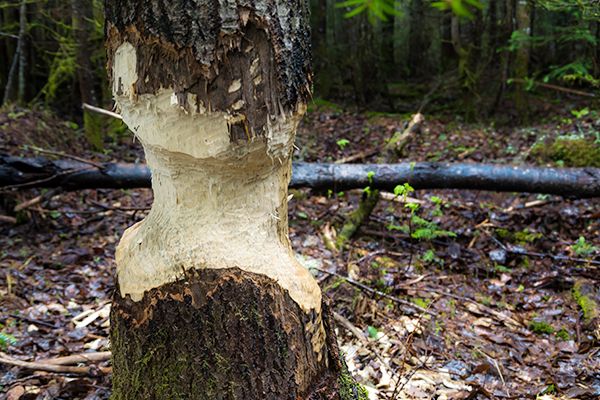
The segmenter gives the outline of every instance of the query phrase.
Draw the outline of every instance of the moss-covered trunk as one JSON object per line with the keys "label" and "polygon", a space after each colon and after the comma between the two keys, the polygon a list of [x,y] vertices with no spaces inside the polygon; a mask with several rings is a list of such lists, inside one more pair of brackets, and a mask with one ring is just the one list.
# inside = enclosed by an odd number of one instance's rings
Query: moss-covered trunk
{"label": "moss-covered trunk", "polygon": [[287,187],[291,173],[291,158],[294,134],[310,93],[308,7],[304,0],[199,0],[108,0],[106,4],[108,57],[114,96],[122,116],[144,147],[153,176],[154,204],[147,218],[126,231],[116,252],[118,286],[113,299],[111,341],[114,356],[113,399],[258,399],[366,399],[365,394],[343,368],[326,307],[314,278],[295,260],[287,235]]}
{"label": "moss-covered trunk", "polygon": [[321,352],[308,351],[314,343],[325,339],[316,327],[321,326],[321,316],[314,313],[306,315],[275,281],[264,276],[236,269],[216,270],[209,269],[148,292],[142,301],[136,302],[116,296],[111,319],[112,329],[113,362],[115,371],[113,399],[278,399],[360,399],[365,394],[348,379],[340,360],[325,306],[322,326],[327,332],[327,343],[323,343]]}

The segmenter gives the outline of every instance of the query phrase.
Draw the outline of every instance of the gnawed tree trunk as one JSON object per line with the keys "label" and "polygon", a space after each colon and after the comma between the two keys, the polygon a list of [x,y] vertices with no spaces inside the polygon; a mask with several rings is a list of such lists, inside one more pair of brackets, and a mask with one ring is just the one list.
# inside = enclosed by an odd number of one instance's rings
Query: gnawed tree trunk
{"label": "gnawed tree trunk", "polygon": [[308,8],[303,0],[196,0],[107,0],[107,43],[114,95],[124,120],[143,144],[152,174],[155,203],[146,219],[126,231],[116,252],[118,283],[111,315],[111,344],[114,357],[113,399],[365,399],[365,394],[343,370],[320,289],[310,273],[296,262],[287,235],[287,188],[291,171],[290,157],[297,123],[303,114],[310,90]]}

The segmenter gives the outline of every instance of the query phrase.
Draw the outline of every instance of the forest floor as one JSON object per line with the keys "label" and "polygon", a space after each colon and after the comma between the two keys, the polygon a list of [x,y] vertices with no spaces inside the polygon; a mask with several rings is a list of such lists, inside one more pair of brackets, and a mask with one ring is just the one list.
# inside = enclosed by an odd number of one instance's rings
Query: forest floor
{"label": "forest floor", "polygon": [[[600,303],[600,199],[574,200],[553,196],[446,190],[412,192],[407,200],[418,205],[414,218],[399,197],[386,196],[344,250],[336,253],[328,245],[342,225],[344,216],[356,207],[363,191],[317,193],[310,190],[294,190],[290,206],[290,238],[301,262],[312,269],[334,307],[339,340],[350,370],[375,399],[600,399],[600,329],[598,311],[593,305]],[[32,191],[0,194],[0,215],[14,214],[11,209],[42,194],[41,201],[26,205],[16,216],[18,224],[0,221],[0,399],[107,399],[110,394],[110,360],[81,363],[81,373],[43,372],[7,364],[1,360],[43,361],[66,355],[107,351],[110,297],[114,287],[114,249],[124,229],[143,218],[152,202],[151,190],[88,190],[69,193]],[[503,128],[430,117],[405,146],[402,157],[411,161],[467,161],[503,163],[540,163],[530,152],[535,143],[557,135],[596,134],[600,129],[600,117],[595,113],[580,115],[552,110],[553,119],[518,128]],[[346,112],[333,105],[317,106],[309,113],[299,130],[296,158],[311,161],[377,162],[388,137],[403,127],[409,116]],[[140,147],[129,138],[107,144],[104,154],[86,152],[83,140],[73,139],[76,127],[38,111],[11,111],[0,114],[0,152],[18,155],[34,155],[33,145],[97,160],[133,161],[143,156]]]}

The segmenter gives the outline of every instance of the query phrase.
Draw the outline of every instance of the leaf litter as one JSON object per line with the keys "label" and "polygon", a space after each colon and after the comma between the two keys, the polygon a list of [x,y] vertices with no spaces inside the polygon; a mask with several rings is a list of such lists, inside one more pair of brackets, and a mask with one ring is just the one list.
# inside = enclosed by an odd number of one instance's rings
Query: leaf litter
{"label": "leaf litter", "polygon": [[[600,332],[597,313],[584,313],[585,304],[600,303],[599,271],[600,217],[598,199],[573,200],[550,196],[443,190],[412,193],[420,217],[453,234],[426,239],[413,237],[408,209],[392,195],[384,194],[374,212],[343,251],[334,251],[332,244],[346,214],[356,207],[362,190],[326,193],[295,189],[290,204],[290,238],[301,262],[314,273],[324,291],[334,304],[336,332],[350,371],[366,387],[372,399],[600,399]],[[0,365],[0,393],[8,399],[108,399],[110,395],[110,361],[103,356],[111,348],[108,341],[110,297],[114,288],[114,249],[124,229],[143,218],[153,198],[150,190],[88,190],[72,193],[57,193],[19,212],[19,224],[0,224],[0,357],[23,362],[42,362],[72,355],[89,355],[88,359],[70,366],[86,368],[86,374],[44,371],[6,364]],[[533,162],[527,155],[540,136],[565,134],[574,127],[543,123],[530,128],[507,128],[497,135],[487,126],[434,119],[426,121],[420,132],[405,146],[401,157],[411,161],[489,161],[511,163]],[[407,116],[377,115],[320,109],[308,114],[300,130],[295,157],[307,161],[331,161],[348,158],[354,162],[376,162],[387,139],[406,122]],[[111,144],[109,159],[125,161],[143,157],[140,149],[128,140]],[[2,195],[2,215],[44,191],[34,190]],[[13,137],[10,143],[0,141],[2,151],[22,155],[34,155]],[[52,143],[45,136],[43,148],[67,151],[73,147]],[[578,121],[578,129],[597,129],[598,121]],[[23,127],[48,116],[33,114]],[[106,161],[107,155],[83,154],[89,158]],[[415,305],[411,308],[393,301],[392,297]],[[367,290],[347,282],[354,281],[373,290]]]}

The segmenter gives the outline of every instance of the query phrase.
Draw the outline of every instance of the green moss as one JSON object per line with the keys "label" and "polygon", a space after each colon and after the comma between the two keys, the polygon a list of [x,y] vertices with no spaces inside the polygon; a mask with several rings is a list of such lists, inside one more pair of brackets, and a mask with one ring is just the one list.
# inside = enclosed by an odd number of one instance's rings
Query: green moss
{"label": "green moss", "polygon": [[336,246],[338,249],[342,249],[347,242],[352,238],[355,233],[365,220],[367,220],[378,202],[379,196],[379,191],[375,190],[366,190],[359,204],[358,208],[348,215],[344,224],[337,237]]}
{"label": "green moss", "polygon": [[499,238],[504,239],[510,239],[512,236],[511,232],[508,230],[504,228],[497,228],[495,231]]}
{"label": "green moss", "polygon": [[411,301],[413,303],[419,307],[426,309],[429,305],[431,301],[428,299],[416,298],[412,298]]}
{"label": "green moss", "polygon": [[[339,388],[339,396],[340,400],[369,400],[368,393],[365,388],[361,385],[357,383],[348,370],[346,363],[342,360],[343,368],[341,372],[338,380]],[[341,353],[339,357],[343,357]]]}
{"label": "green moss", "polygon": [[584,321],[590,321],[595,318],[599,316],[598,306],[594,300],[587,295],[582,292],[582,286],[581,282],[576,282],[572,290],[572,294],[573,298],[576,302],[580,308],[583,314]]}
{"label": "green moss", "polygon": [[525,230],[517,232],[514,235],[514,239],[520,244],[525,244],[532,243],[539,239],[543,236],[541,233],[532,232],[527,229],[525,229]]}
{"label": "green moss", "polygon": [[336,112],[340,112],[343,110],[342,107],[335,103],[322,98],[315,98],[308,106],[308,112],[327,111]]}
{"label": "green moss", "polygon": [[537,334],[551,334],[554,332],[554,328],[549,324],[546,322],[542,321],[538,321],[532,320],[529,324],[529,329],[533,332]]}
{"label": "green moss", "polygon": [[546,162],[550,161],[559,162],[567,167],[600,167],[600,145],[591,139],[579,138],[571,138],[559,137],[551,143],[540,143],[535,145],[531,151],[531,155],[541,162]]}
{"label": "green moss", "polygon": [[102,150],[104,146],[104,142],[102,124],[102,117],[91,112],[84,110],[83,115],[83,119],[84,131],[86,139],[93,148],[98,151]]}
{"label": "green moss", "polygon": [[556,336],[559,340],[566,341],[570,340],[570,335],[566,329],[565,328],[561,328],[560,330],[556,332]]}

